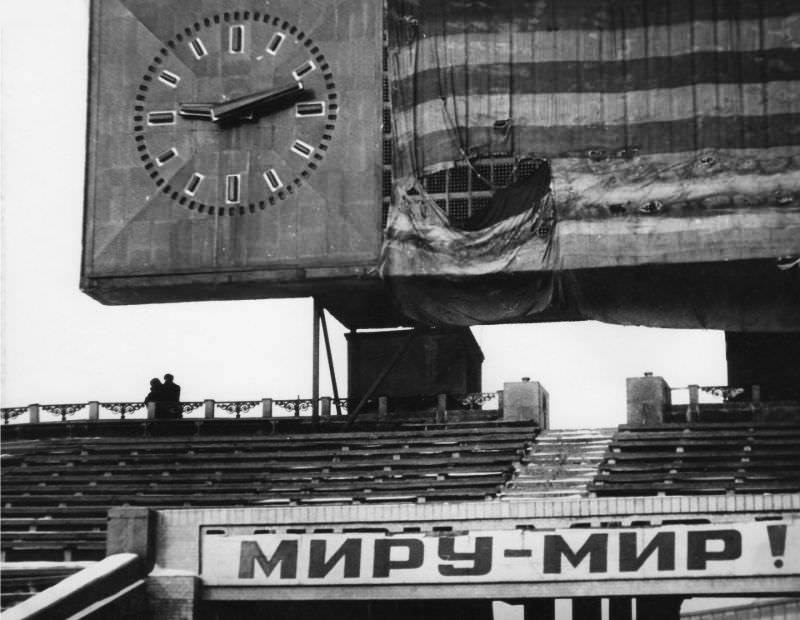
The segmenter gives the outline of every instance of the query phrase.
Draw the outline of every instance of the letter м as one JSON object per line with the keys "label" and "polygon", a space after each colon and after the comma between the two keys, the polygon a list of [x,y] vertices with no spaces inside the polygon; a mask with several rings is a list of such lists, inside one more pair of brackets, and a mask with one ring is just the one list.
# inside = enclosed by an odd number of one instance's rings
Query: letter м
{"label": "letter \u043c", "polygon": [[296,579],[297,569],[298,542],[294,540],[283,540],[278,546],[270,559],[266,557],[259,546],[255,541],[242,541],[240,551],[239,578],[254,578],[254,568],[256,561],[265,575],[269,576],[275,567],[280,563],[280,579]]}
{"label": "letter \u043c", "polygon": [[608,535],[599,533],[590,535],[584,544],[577,552],[573,552],[565,540],[559,535],[546,535],[544,543],[544,551],[543,572],[551,574],[561,573],[561,555],[565,557],[573,567],[577,567],[584,558],[589,554],[589,573],[607,572],[607,541]]}

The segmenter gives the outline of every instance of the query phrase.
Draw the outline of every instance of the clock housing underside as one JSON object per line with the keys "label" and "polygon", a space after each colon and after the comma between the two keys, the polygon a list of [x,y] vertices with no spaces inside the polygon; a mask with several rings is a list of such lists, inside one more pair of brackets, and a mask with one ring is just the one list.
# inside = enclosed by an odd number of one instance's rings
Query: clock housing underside
{"label": "clock housing underside", "polygon": [[[102,294],[94,294],[106,279],[115,279],[115,302],[120,303],[120,278],[131,278],[130,303],[135,303],[142,278],[166,278],[189,286],[198,274],[225,282],[234,274],[292,270],[366,268],[376,264],[381,240],[381,71],[382,17],[379,3],[357,0],[264,3],[246,0],[223,6],[218,2],[165,2],[157,0],[107,0],[92,2],[86,192],[82,288],[102,300]],[[202,102],[214,104],[301,81],[304,90],[247,118],[221,123],[181,116],[182,105]],[[270,283],[264,296],[280,295],[280,284]],[[197,299],[208,298],[199,287]]]}

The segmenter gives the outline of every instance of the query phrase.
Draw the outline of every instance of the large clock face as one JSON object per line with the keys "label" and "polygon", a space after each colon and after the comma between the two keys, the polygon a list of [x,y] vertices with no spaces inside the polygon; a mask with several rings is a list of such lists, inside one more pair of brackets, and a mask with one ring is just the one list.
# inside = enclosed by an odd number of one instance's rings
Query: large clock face
{"label": "large clock face", "polygon": [[315,294],[315,283],[374,272],[381,245],[382,117],[382,2],[370,0],[91,0],[84,250],[81,285],[98,298],[116,303],[152,299],[197,299]]}
{"label": "large clock face", "polygon": [[334,137],[339,106],[334,74],[322,47],[299,26],[276,14],[241,9],[206,14],[185,13],[185,23],[141,69],[142,76],[131,112],[135,145],[140,161],[157,190],[177,205],[207,215],[244,215],[269,209],[294,194],[317,171]]}

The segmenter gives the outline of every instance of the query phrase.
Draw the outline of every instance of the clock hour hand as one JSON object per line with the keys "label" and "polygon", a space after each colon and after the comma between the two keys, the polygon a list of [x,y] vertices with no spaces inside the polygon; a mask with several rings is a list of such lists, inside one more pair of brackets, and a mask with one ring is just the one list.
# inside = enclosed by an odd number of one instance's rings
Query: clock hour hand
{"label": "clock hour hand", "polygon": [[304,85],[298,81],[294,81],[290,84],[258,92],[212,106],[211,110],[212,120],[221,121],[248,117],[253,115],[257,110],[262,109],[302,90]]}
{"label": "clock hour hand", "polygon": [[182,117],[191,119],[204,120],[215,122],[252,118],[257,111],[304,89],[301,82],[294,82],[290,84],[254,93],[228,101],[217,103],[180,103],[178,109],[178,114]]}

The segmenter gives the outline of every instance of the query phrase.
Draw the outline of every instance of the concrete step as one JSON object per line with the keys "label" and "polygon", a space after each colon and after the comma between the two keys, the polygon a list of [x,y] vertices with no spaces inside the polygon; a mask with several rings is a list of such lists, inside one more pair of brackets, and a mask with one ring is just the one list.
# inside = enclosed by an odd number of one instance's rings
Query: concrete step
{"label": "concrete step", "polygon": [[545,497],[577,497],[588,496],[587,486],[597,474],[597,467],[607,453],[607,448],[616,429],[568,429],[542,431],[523,459],[523,463],[514,479],[509,483],[503,495],[505,499]]}

